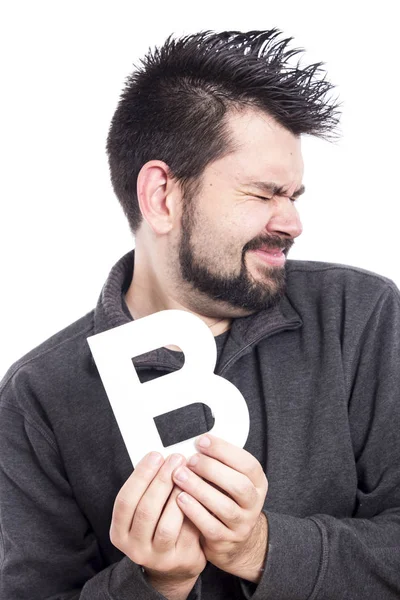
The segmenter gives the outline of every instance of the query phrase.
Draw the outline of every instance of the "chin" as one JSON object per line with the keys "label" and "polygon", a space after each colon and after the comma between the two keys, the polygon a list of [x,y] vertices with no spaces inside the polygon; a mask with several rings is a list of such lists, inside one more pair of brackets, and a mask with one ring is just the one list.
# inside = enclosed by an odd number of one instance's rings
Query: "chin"
{"label": "chin", "polygon": [[248,270],[249,279],[251,279],[258,285],[262,284],[269,287],[272,292],[278,290],[279,286],[276,280],[277,275],[281,275],[284,274],[285,270],[283,267],[267,267],[269,266],[262,267],[258,266],[252,270]]}

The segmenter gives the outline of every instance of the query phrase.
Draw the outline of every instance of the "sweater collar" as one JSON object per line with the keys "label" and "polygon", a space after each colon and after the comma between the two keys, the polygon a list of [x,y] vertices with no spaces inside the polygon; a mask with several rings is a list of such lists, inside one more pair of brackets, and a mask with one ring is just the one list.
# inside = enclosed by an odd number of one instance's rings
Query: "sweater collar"
{"label": "sweater collar", "polygon": [[[281,331],[296,329],[302,326],[302,320],[285,294],[278,305],[246,317],[234,319],[230,331],[229,337],[220,361],[220,372],[233,362],[235,356],[242,355],[251,349],[260,340]],[[134,251],[131,251],[121,258],[113,267],[102,289],[94,314],[94,334],[128,323],[133,320],[126,305],[124,296],[131,282],[134,265]],[[165,348],[161,348],[142,355],[134,359],[135,366],[149,366],[170,369],[180,368],[183,364],[183,353],[174,352]]]}

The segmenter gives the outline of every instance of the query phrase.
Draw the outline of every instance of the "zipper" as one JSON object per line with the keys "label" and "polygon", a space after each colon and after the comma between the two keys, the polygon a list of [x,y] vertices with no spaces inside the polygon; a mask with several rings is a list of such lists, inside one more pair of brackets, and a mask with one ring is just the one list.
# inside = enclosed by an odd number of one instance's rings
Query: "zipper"
{"label": "zipper", "polygon": [[[268,332],[261,335],[250,342],[245,346],[236,352],[228,361],[222,368],[219,372],[214,374],[222,375],[227,369],[233,361],[239,357],[251,346],[258,343],[260,340],[269,338],[276,333],[280,331],[288,331],[296,329],[300,326],[298,321],[291,325],[287,324],[282,329],[282,325],[276,327]],[[151,368],[162,369],[169,372],[176,372],[180,368],[174,368],[169,365],[161,363],[157,363],[155,366],[154,363],[143,363],[136,366],[134,364],[136,370],[143,369],[147,369]]]}
{"label": "zipper", "polygon": [[157,369],[164,370],[170,372],[174,372],[178,370],[183,367],[176,368],[172,367],[169,365],[157,363],[155,366],[154,363],[143,363],[136,366],[133,362],[133,365],[136,370],[147,369]]}
{"label": "zipper", "polygon": [[271,330],[267,333],[265,333],[252,341],[242,348],[228,360],[228,362],[220,369],[219,375],[222,375],[233,361],[246,351],[246,349],[255,344],[259,342],[260,340],[269,338],[276,333],[280,331],[284,331],[297,329],[300,323],[296,322],[291,325],[287,325],[283,328],[279,326]]}

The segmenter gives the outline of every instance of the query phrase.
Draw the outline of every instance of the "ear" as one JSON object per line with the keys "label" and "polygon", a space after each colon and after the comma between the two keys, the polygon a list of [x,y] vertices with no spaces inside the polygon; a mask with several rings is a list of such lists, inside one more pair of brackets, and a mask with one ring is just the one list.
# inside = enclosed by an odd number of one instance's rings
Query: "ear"
{"label": "ear", "polygon": [[155,233],[160,234],[168,233],[172,228],[177,217],[177,209],[180,198],[179,187],[171,175],[168,166],[163,161],[152,160],[143,165],[139,173],[137,181],[137,192],[140,209],[144,219]]}

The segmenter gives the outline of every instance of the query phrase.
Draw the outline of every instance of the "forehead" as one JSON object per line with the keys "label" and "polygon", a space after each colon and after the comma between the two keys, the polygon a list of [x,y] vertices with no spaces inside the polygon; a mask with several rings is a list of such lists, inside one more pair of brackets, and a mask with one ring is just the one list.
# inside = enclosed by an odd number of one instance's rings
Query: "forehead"
{"label": "forehead", "polygon": [[219,171],[222,177],[226,174],[230,179],[238,182],[272,180],[282,186],[293,185],[299,187],[303,176],[303,163],[300,137],[296,136],[280,125],[270,116],[258,110],[248,109],[239,111],[231,112],[226,121],[226,125],[233,150],[224,157],[213,163],[213,167]]}

